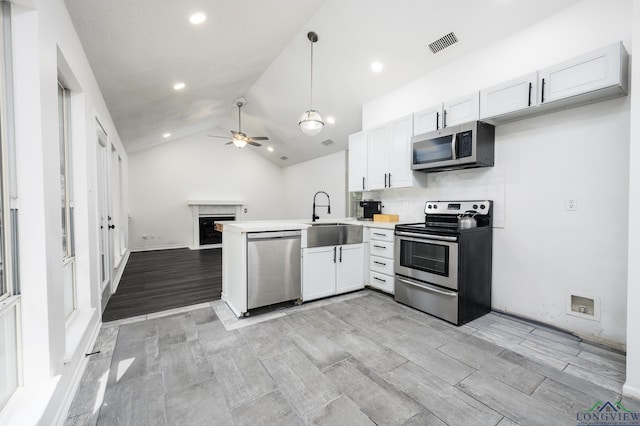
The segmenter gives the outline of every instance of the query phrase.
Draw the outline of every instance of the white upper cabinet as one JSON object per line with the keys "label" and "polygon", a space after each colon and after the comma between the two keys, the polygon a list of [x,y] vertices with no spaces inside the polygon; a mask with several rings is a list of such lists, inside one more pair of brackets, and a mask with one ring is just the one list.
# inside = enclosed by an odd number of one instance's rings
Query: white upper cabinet
{"label": "white upper cabinet", "polygon": [[528,109],[537,105],[537,92],[538,72],[533,72],[524,76],[490,87],[480,91],[480,119],[482,120]]}
{"label": "white upper cabinet", "polygon": [[475,92],[469,95],[446,102],[443,105],[443,128],[477,120],[479,119],[479,92]]}
{"label": "white upper cabinet", "polygon": [[409,115],[371,129],[367,133],[367,166],[368,170],[367,177],[367,190],[376,190],[388,188],[411,187],[418,183],[419,178],[411,169],[411,157],[412,153],[411,138],[413,134],[413,116]]}
{"label": "white upper cabinet", "polygon": [[388,159],[389,152],[388,133],[389,126],[386,124],[371,129],[367,131],[367,162],[368,190],[372,190],[383,189],[387,187]]}
{"label": "white upper cabinet", "polygon": [[604,48],[600,49],[539,71],[539,97],[541,105],[597,91],[601,92],[596,98],[587,100],[603,99],[608,94],[602,89],[612,89],[609,97],[627,93],[628,73],[628,55],[621,42],[617,42]]}
{"label": "white upper cabinet", "polygon": [[349,154],[348,158],[349,174],[349,191],[363,191],[367,189],[367,138],[365,132],[360,132],[349,136]]}
{"label": "white upper cabinet", "polygon": [[417,135],[433,131],[438,130],[442,127],[442,104],[437,104],[439,105],[414,113],[413,118],[413,135]]}
{"label": "white upper cabinet", "polygon": [[389,124],[389,134],[388,175],[388,187],[409,187],[414,185],[414,173],[411,168],[411,160],[412,152],[411,139],[413,135],[413,117],[410,115],[394,121]]}

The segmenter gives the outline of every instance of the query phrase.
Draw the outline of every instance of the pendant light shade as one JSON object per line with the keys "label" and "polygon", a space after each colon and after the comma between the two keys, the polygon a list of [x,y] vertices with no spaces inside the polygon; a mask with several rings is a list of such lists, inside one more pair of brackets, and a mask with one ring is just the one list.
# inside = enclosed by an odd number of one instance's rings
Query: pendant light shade
{"label": "pendant light shade", "polygon": [[310,109],[301,115],[299,121],[299,125],[303,133],[310,136],[317,135],[322,129],[324,125],[324,122],[319,112],[313,109],[313,44],[318,41],[318,35],[314,32],[308,32],[307,37],[311,43],[311,56],[310,101]]}
{"label": "pendant light shade", "polygon": [[321,116],[317,111],[313,110],[308,110],[302,114],[299,120],[299,125],[303,133],[307,135],[312,136],[317,135],[322,129],[324,124],[323,120]]}

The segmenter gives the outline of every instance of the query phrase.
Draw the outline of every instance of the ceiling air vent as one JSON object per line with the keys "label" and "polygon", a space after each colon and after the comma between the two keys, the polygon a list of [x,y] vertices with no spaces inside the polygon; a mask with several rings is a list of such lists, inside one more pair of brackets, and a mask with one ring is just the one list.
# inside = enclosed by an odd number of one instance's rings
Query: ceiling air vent
{"label": "ceiling air vent", "polygon": [[280,159],[283,160],[288,160],[288,157],[286,156],[281,156]]}
{"label": "ceiling air vent", "polygon": [[330,139],[328,139],[326,140],[320,143],[325,146],[330,146],[328,145],[334,144],[334,141]]}
{"label": "ceiling air vent", "polygon": [[433,42],[428,45],[433,54],[434,54],[458,42],[456,35],[452,32],[448,34]]}

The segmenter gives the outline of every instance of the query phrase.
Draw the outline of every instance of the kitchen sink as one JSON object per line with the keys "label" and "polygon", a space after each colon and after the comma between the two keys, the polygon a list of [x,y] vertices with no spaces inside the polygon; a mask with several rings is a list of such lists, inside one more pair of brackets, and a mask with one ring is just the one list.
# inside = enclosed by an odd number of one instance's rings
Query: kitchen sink
{"label": "kitchen sink", "polygon": [[307,229],[307,247],[334,246],[348,244],[355,244],[362,243],[363,239],[363,229],[362,225],[358,225],[337,223],[328,223],[324,222],[320,223],[310,223],[311,227]]}

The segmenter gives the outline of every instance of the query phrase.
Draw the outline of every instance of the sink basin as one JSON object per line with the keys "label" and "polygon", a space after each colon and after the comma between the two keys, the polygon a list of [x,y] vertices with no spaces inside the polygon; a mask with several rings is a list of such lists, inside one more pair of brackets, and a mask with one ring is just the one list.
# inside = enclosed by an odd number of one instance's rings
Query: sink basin
{"label": "sink basin", "polygon": [[345,224],[337,223],[324,223],[311,223],[311,227],[307,229],[307,247],[334,246],[348,244],[355,244],[362,243],[363,239],[363,229],[362,225]]}

